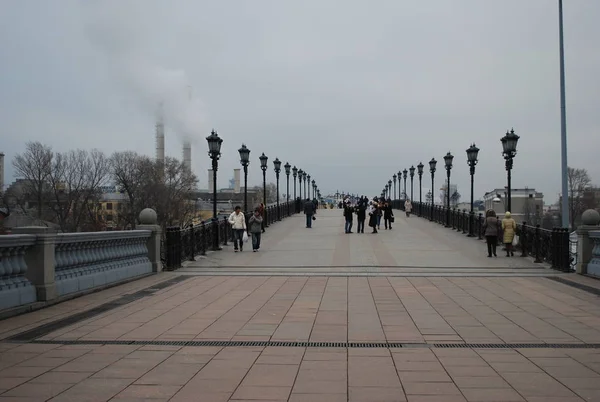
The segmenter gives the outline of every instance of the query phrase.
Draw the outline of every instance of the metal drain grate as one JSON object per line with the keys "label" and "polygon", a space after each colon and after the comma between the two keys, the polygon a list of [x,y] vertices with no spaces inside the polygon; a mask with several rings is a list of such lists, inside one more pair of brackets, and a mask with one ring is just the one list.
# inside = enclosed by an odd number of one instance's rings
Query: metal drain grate
{"label": "metal drain grate", "polygon": [[399,348],[444,348],[509,349],[541,348],[546,349],[564,348],[575,349],[600,349],[600,344],[573,344],[569,343],[559,344],[528,343],[514,344],[486,344],[464,343],[436,343],[432,344],[422,343],[412,343],[380,342],[372,343],[350,342],[307,342],[285,341],[228,341],[224,340],[186,341],[155,341],[151,340],[145,341],[121,340],[110,341],[96,340],[33,340],[28,343],[43,344],[82,345],[96,345],[100,344],[113,345],[136,345],[204,347],[286,347],[325,348],[388,348],[392,349]]}
{"label": "metal drain grate", "polygon": [[158,290],[163,289],[188,279],[190,277],[178,276],[141,290],[131,294],[126,294],[112,301],[100,305],[94,308],[39,326],[30,330],[19,333],[6,339],[8,341],[30,341],[71,325],[75,324],[80,321],[91,318],[114,309],[151,295]]}
{"label": "metal drain grate", "polygon": [[545,277],[548,279],[567,285],[587,292],[593,294],[597,296],[600,296],[600,289],[590,286],[586,285],[576,282],[565,279],[561,277],[556,277],[552,276],[554,277]]}

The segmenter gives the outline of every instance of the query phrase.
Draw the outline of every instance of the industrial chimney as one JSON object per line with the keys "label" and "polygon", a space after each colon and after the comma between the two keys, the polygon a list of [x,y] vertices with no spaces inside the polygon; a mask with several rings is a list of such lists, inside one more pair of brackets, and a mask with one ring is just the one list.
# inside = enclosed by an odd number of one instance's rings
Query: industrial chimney
{"label": "industrial chimney", "polygon": [[188,140],[183,143],[183,161],[185,168],[189,171],[187,172],[191,172],[191,144]]}
{"label": "industrial chimney", "polygon": [[4,190],[4,158],[5,154],[1,152],[0,153],[0,192],[1,194]]}
{"label": "industrial chimney", "polygon": [[156,158],[157,162],[164,164],[165,158],[165,145],[164,128],[163,109],[163,105],[161,101],[158,109],[155,129],[156,141]]}
{"label": "industrial chimney", "polygon": [[238,169],[234,169],[234,192],[235,194],[239,194],[241,189],[240,178],[240,173],[241,169],[237,168]]}

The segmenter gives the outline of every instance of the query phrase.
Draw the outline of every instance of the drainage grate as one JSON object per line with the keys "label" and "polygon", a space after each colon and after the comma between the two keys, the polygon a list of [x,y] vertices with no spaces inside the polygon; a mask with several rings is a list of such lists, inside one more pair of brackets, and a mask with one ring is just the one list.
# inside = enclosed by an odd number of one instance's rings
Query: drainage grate
{"label": "drainage grate", "polygon": [[286,341],[228,341],[224,340],[184,341],[162,341],[146,340],[142,341],[124,340],[105,341],[101,340],[33,340],[28,343],[43,344],[82,345],[142,345],[167,346],[212,347],[294,347],[317,348],[411,348],[458,348],[499,349],[517,349],[534,348],[553,349],[557,348],[570,349],[600,349],[600,344],[584,344],[580,343],[574,344],[570,343],[558,344],[530,343],[512,344],[490,344],[468,343],[436,343],[432,344],[422,343],[414,343],[380,342],[372,343],[350,342],[308,342]]}
{"label": "drainage grate", "polygon": [[83,320],[88,319],[148,296],[152,295],[155,291],[163,289],[190,278],[180,275],[170,279],[141,290],[131,294],[126,294],[112,301],[100,305],[94,308],[39,326],[30,330],[19,333],[8,338],[5,340],[12,341],[30,341],[76,323]]}
{"label": "drainage grate", "polygon": [[600,296],[600,289],[590,286],[586,285],[576,282],[565,279],[561,277],[545,277],[548,279],[567,285],[587,292],[596,295],[596,296]]}

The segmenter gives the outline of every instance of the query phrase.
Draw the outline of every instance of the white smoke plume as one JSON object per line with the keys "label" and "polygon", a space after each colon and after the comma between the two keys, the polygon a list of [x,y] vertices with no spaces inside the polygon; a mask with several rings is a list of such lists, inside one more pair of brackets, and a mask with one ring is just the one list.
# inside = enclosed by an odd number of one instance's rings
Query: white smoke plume
{"label": "white smoke plume", "polygon": [[109,0],[98,2],[86,2],[82,3],[86,35],[95,48],[101,51],[120,86],[133,94],[143,109],[151,116],[155,116],[158,106],[161,102],[165,125],[175,131],[183,140],[192,142],[207,135],[208,128],[205,108],[201,99],[196,96],[190,97],[191,82],[184,69],[162,67],[151,58],[152,42],[158,32],[156,27],[147,21],[156,22],[156,17],[161,14],[160,3],[149,1],[140,2],[133,0],[125,2],[115,2]]}

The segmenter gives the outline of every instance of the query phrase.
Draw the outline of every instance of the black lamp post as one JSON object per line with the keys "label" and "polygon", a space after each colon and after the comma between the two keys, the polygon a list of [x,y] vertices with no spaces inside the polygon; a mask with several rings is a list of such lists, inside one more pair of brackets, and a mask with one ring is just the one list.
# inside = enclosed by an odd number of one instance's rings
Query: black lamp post
{"label": "black lamp post", "polygon": [[310,186],[311,180],[311,176],[309,174],[305,177],[307,178],[307,185],[308,191],[307,193],[308,197],[307,197],[310,201],[311,197],[311,191]]}
{"label": "black lamp post", "polygon": [[307,173],[305,172],[303,172],[303,179],[304,185],[303,183],[304,189],[304,197],[306,198],[310,198],[308,197],[306,181],[307,179]]}
{"label": "black lamp post", "polygon": [[453,156],[449,151],[444,157],[445,167],[447,171],[447,175],[446,204],[447,210],[446,212],[447,216],[446,223],[446,227],[450,227],[450,181],[453,158]]}
{"label": "black lamp post", "polygon": [[298,183],[299,187],[298,192],[299,190],[299,196],[301,200],[303,199],[302,194],[303,194],[302,189],[303,186],[302,183],[304,173],[302,169],[299,169],[298,172]]}
{"label": "black lamp post", "polygon": [[389,190],[389,185],[386,183],[384,187],[384,194],[386,200],[388,198]]}
{"label": "black lamp post", "polygon": [[396,199],[396,193],[397,195],[396,189],[396,185],[397,175],[395,174],[394,173],[393,178],[394,192],[393,197],[395,201]]}
{"label": "black lamp post", "polygon": [[221,155],[221,151],[220,151],[223,140],[218,135],[216,131],[212,130],[210,135],[206,138],[208,143],[209,151],[209,155],[212,161],[213,179],[213,228],[214,232],[213,237],[213,250],[220,250],[219,243],[219,228],[217,212],[217,179],[218,161]]}
{"label": "black lamp post", "polygon": [[405,169],[403,170],[404,188],[404,197],[405,201],[407,197],[407,182],[406,184],[408,173],[407,169]]}
{"label": "black lamp post", "polygon": [[391,200],[392,196],[392,180],[388,180],[388,187],[389,189],[388,198],[390,198]]}
{"label": "black lamp post", "polygon": [[248,167],[249,163],[250,150],[243,143],[242,146],[238,151],[240,156],[240,161],[244,171],[244,212],[247,216],[248,214],[247,189]]}
{"label": "black lamp post", "polygon": [[293,180],[294,190],[294,201],[295,201],[297,197],[296,188],[296,179],[298,174],[298,170],[296,166],[295,165],[292,169]]}
{"label": "black lamp post", "polygon": [[316,184],[314,178],[311,183],[312,183],[312,197],[313,199],[316,198]]}
{"label": "black lamp post", "polygon": [[422,216],[422,182],[423,170],[424,166],[421,161],[417,166],[417,171],[419,179],[419,216]]}
{"label": "black lamp post", "polygon": [[266,181],[266,172],[268,167],[267,165],[268,161],[268,158],[263,152],[262,155],[259,157],[261,165],[261,168],[263,172],[263,203],[266,210],[267,204]]}
{"label": "black lamp post", "polygon": [[411,195],[410,199],[412,203],[413,200],[413,191],[414,187],[413,185],[414,181],[415,167],[413,166],[410,167],[412,168],[409,168],[411,184]]}
{"label": "black lamp post", "polygon": [[513,167],[513,160],[516,155],[517,151],[516,149],[518,141],[520,137],[514,133],[514,129],[511,129],[511,131],[507,132],[505,136],[501,138],[503,149],[503,154],[505,161],[505,165],[507,173],[507,211],[511,211],[511,171]]}
{"label": "black lamp post", "polygon": [[281,170],[281,161],[277,158],[273,161],[274,165],[274,169],[276,174],[276,194],[277,216],[277,220],[281,220],[280,211],[279,182],[279,178]]}
{"label": "black lamp post", "polygon": [[471,200],[470,204],[469,225],[469,231],[468,236],[473,238],[474,234],[474,197],[474,181],[475,167],[478,162],[478,156],[479,148],[476,147],[474,143],[466,150],[467,156],[467,161],[470,168],[471,184]]}
{"label": "black lamp post", "polygon": [[430,220],[433,221],[434,207],[435,203],[434,202],[434,197],[433,193],[434,189],[434,177],[436,170],[436,166],[437,162],[433,157],[432,159],[429,163],[431,176],[432,183],[431,192],[431,213]]}
{"label": "black lamp post", "polygon": [[286,177],[286,195],[287,213],[288,217],[290,213],[289,206],[290,197],[289,196],[289,182],[291,170],[291,166],[287,161],[284,166]]}

